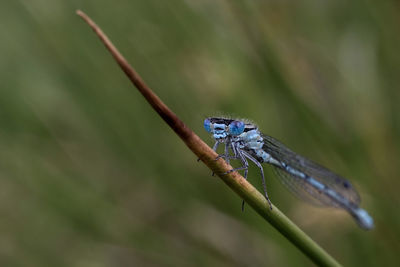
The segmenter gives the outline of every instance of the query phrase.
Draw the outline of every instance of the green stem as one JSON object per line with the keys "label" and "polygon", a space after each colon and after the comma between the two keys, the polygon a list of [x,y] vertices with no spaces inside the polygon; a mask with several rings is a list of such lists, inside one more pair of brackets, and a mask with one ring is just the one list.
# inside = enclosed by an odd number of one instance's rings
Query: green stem
{"label": "green stem", "polygon": [[77,14],[85,20],[98,36],[112,55],[124,72],[149,103],[163,119],[178,135],[192,151],[198,157],[232,189],[264,218],[315,263],[322,266],[339,266],[341,265],[316,243],[274,206],[271,210],[264,196],[241,176],[238,172],[234,172],[224,175],[222,175],[233,168],[222,159],[215,161],[215,159],[218,155],[175,115],[161,100],[145,83],[142,79],[119,52],[98,26],[85,14],[78,9]]}

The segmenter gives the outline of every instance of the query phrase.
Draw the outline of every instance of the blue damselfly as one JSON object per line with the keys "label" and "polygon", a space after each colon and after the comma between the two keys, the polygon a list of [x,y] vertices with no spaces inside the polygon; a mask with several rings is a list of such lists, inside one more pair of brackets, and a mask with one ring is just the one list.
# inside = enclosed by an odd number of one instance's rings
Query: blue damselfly
{"label": "blue damselfly", "polygon": [[[218,117],[211,117],[204,120],[204,128],[211,133],[216,142],[212,149],[217,152],[218,145],[224,142],[225,146],[224,154],[219,155],[218,158],[223,158],[229,163],[229,159],[239,159],[243,165],[230,171],[244,170],[244,178],[247,179],[248,169],[248,159],[260,168],[265,196],[271,208],[272,206],[269,198],[267,192],[262,163],[267,163],[272,165],[274,170],[282,183],[293,193],[302,199],[317,205],[328,206],[337,208],[341,208],[349,212],[362,229],[372,229],[374,225],[373,219],[365,210],[360,208],[360,196],[350,182],[340,176],[302,156],[292,151],[280,142],[273,138],[260,132],[255,124],[243,120]],[[233,155],[229,154],[231,149]]]}

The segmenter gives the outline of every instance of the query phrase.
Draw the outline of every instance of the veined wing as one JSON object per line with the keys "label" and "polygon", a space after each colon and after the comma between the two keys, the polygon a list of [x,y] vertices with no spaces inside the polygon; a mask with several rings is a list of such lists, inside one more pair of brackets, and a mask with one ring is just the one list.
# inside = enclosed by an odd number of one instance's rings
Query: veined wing
{"label": "veined wing", "polygon": [[302,200],[316,206],[327,206],[338,207],[337,203],[317,189],[308,183],[304,180],[289,173],[278,167],[273,166],[273,170],[278,177],[280,182],[290,191],[297,197]]}
{"label": "veined wing", "polygon": [[[276,160],[284,163],[294,169],[305,174],[328,187],[338,193],[352,204],[359,207],[360,199],[359,195],[350,182],[336,174],[314,162],[303,157],[292,151],[280,142],[272,137],[263,134],[262,136],[264,140],[263,150],[271,155]],[[338,206],[335,202],[327,196],[307,182],[302,178],[292,174],[283,169],[276,167],[276,171],[284,185],[297,196],[314,204],[329,206]],[[307,195],[311,195],[314,199],[311,198]]]}

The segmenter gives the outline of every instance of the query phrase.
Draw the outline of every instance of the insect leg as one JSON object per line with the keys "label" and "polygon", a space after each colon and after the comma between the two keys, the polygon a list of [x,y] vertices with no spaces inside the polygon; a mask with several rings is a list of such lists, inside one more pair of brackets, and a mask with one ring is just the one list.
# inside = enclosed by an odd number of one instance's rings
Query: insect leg
{"label": "insect leg", "polygon": [[264,175],[263,168],[260,162],[248,153],[246,151],[242,151],[240,152],[244,154],[243,155],[249,159],[254,163],[255,163],[257,167],[259,167],[261,174],[263,187],[265,195],[266,198],[269,204],[271,211],[272,209],[272,204],[269,198],[267,191],[267,189]]}

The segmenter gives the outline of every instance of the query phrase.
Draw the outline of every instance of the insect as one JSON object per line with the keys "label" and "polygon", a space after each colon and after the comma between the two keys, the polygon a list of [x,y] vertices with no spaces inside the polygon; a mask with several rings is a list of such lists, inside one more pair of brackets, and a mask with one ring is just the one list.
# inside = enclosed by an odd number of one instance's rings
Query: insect
{"label": "insect", "polygon": [[[361,228],[366,229],[372,229],[374,225],[373,219],[365,210],[360,208],[360,198],[358,193],[349,181],[327,169],[292,151],[276,139],[261,133],[256,125],[247,121],[238,119],[231,119],[219,117],[209,117],[204,120],[204,127],[207,132],[211,133],[216,142],[212,148],[215,152],[221,143],[225,144],[224,154],[220,154],[216,159],[223,158],[229,163],[231,159],[238,159],[243,165],[230,171],[244,170],[244,178],[247,179],[249,165],[248,160],[252,162],[260,169],[265,196],[272,210],[272,205],[267,193],[267,191],[262,163],[267,163],[273,166],[273,168],[280,180],[289,190],[300,198],[313,204],[344,209],[352,216]],[[231,149],[233,155],[229,154]]]}

